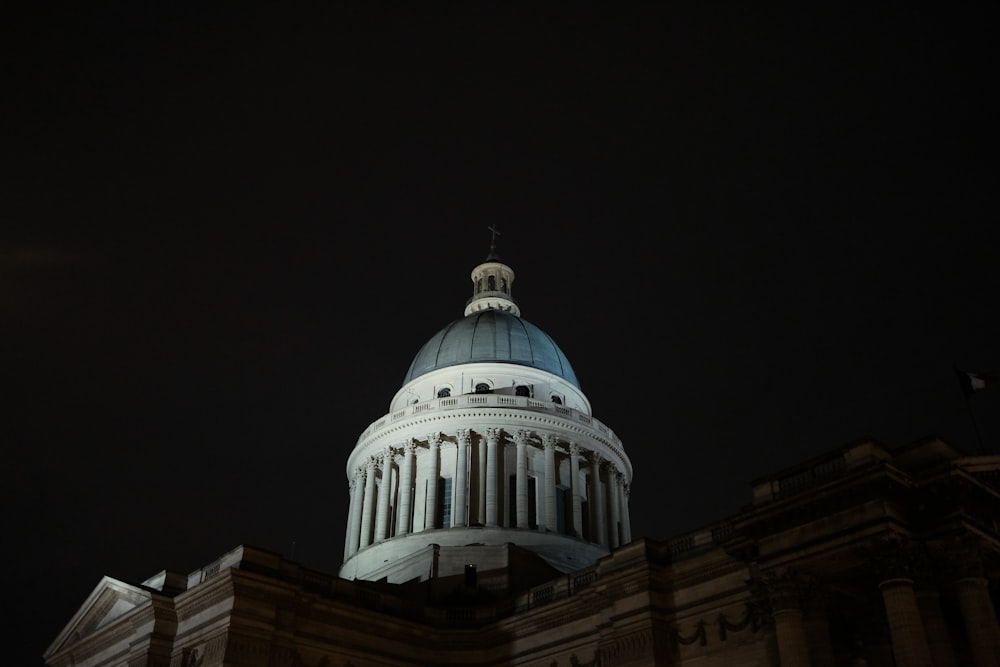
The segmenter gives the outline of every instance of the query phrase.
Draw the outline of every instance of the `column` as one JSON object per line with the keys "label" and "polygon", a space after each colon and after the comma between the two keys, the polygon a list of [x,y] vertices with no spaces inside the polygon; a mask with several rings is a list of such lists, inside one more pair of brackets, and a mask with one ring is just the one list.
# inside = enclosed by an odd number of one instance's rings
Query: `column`
{"label": "column", "polygon": [[988,590],[988,580],[983,577],[966,577],[956,580],[954,584],[973,657],[975,667],[997,667],[1000,663],[1000,630],[994,608]]}
{"label": "column", "polygon": [[607,529],[604,504],[604,499],[600,479],[600,470],[604,459],[599,452],[593,452],[591,466],[591,493],[590,506],[595,530],[591,530],[592,541],[607,547]]}
{"label": "column", "polygon": [[913,579],[900,577],[884,580],[879,584],[887,614],[893,651],[897,667],[931,667],[930,653],[916,599]]}
{"label": "column", "polygon": [[498,467],[498,440],[499,428],[486,428],[487,461],[486,466],[485,499],[486,518],[485,526],[498,526],[498,501],[497,484],[499,472]]}
{"label": "column", "polygon": [[344,557],[345,561],[357,551],[358,545],[358,532],[360,521],[360,515],[361,505],[363,501],[362,492],[363,469],[357,469],[350,481],[350,498],[349,513],[347,531],[345,538],[345,544]]}
{"label": "column", "polygon": [[939,592],[926,585],[917,584],[916,589],[916,594],[920,615],[923,621],[933,665],[937,667],[956,667],[957,663],[947,625],[941,606]]}
{"label": "column", "polygon": [[430,467],[428,474],[424,530],[434,529],[437,524],[438,492],[440,472],[440,434],[434,432],[428,436],[429,461]]}
{"label": "column", "polygon": [[557,532],[558,528],[557,515],[555,451],[556,438],[555,434],[546,434],[544,438],[544,454],[545,490],[544,494],[545,500],[545,524],[544,528],[552,532]]}
{"label": "column", "polygon": [[488,472],[487,455],[487,446],[486,437],[481,433],[479,437],[477,462],[478,468],[478,485],[477,520],[480,525],[486,525],[487,520],[486,501],[486,480]]}
{"label": "column", "polygon": [[528,519],[527,462],[527,432],[523,430],[518,430],[515,435],[516,453],[516,528],[528,528]]}
{"label": "column", "polygon": [[607,465],[607,471],[609,486],[608,491],[610,515],[610,544],[611,548],[616,548],[620,545],[619,538],[619,522],[620,518],[619,505],[619,479],[620,475],[610,462]]}
{"label": "column", "polygon": [[378,503],[376,509],[376,520],[375,541],[377,542],[386,538],[388,533],[387,527],[389,512],[389,502],[391,486],[392,458],[392,449],[387,447],[383,452],[379,466],[382,472],[379,488]]}
{"label": "column", "polygon": [[413,478],[414,456],[414,442],[412,438],[407,438],[402,444],[404,455],[400,473],[399,494],[399,506],[397,528],[397,535],[407,535],[410,531],[412,516]]}
{"label": "column", "polygon": [[630,523],[630,518],[628,506],[628,500],[630,489],[629,484],[623,483],[620,488],[621,490],[621,499],[620,506],[622,515],[623,529],[623,542],[627,544],[632,541],[632,537]]}
{"label": "column", "polygon": [[583,539],[583,526],[581,513],[582,509],[580,487],[580,448],[578,444],[574,442],[570,442],[569,446],[570,454],[570,460],[573,527],[574,535],[579,538]]}
{"label": "column", "polygon": [[359,541],[359,549],[367,546],[371,543],[372,513],[372,508],[374,504],[375,468],[375,461],[370,458],[366,465],[366,477],[364,493],[361,525]]}
{"label": "column", "polygon": [[896,667],[928,667],[932,664],[930,651],[914,588],[914,574],[922,564],[919,545],[901,535],[894,534],[877,540],[870,551],[871,562],[875,568],[885,608]]}
{"label": "column", "polygon": [[802,598],[804,580],[793,568],[783,568],[766,573],[763,577],[774,621],[779,655],[779,663],[781,667],[810,667],[809,653],[803,621]]}
{"label": "column", "polygon": [[454,505],[452,509],[452,526],[467,526],[468,511],[467,507],[468,499],[467,493],[468,485],[468,453],[471,440],[469,429],[459,429],[456,440],[457,450],[457,459],[454,483]]}

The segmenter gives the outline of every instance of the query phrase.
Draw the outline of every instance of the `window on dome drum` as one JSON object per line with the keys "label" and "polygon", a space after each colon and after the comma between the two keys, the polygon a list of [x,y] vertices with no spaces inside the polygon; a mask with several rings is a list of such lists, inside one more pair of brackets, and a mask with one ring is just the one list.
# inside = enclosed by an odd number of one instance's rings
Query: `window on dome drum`
{"label": "window on dome drum", "polygon": [[501,278],[501,291],[505,293],[507,293],[508,290],[508,286],[506,278]]}
{"label": "window on dome drum", "polygon": [[477,294],[481,292],[482,292],[482,280],[480,277],[476,282],[475,290]]}
{"label": "window on dome drum", "polygon": [[529,475],[527,488],[528,492],[528,523],[530,528],[534,530],[538,530],[538,499],[537,490],[538,478]]}
{"label": "window on dome drum", "polygon": [[517,385],[515,388],[515,396],[521,396],[530,397],[530,388],[526,385]]}
{"label": "window on dome drum", "polygon": [[556,404],[562,404],[562,400],[559,396],[555,395],[554,394],[551,398],[552,402]]}
{"label": "window on dome drum", "polygon": [[441,505],[441,511],[440,515],[442,520],[440,526],[435,526],[446,528],[450,527],[452,510],[452,478],[439,478],[439,497]]}
{"label": "window on dome drum", "polygon": [[491,274],[488,278],[487,287],[488,291],[496,291],[496,277]]}
{"label": "window on dome drum", "polygon": [[567,534],[567,514],[572,506],[571,502],[570,489],[561,485],[556,488],[556,503],[557,509],[556,513],[557,521],[557,525],[554,529],[560,534]]}
{"label": "window on dome drum", "polygon": [[438,389],[437,396],[439,398],[445,397],[449,397],[451,396],[451,392],[450,388],[443,388],[439,390]]}
{"label": "window on dome drum", "polygon": [[491,393],[491,387],[486,383],[477,383],[475,386],[475,393],[482,394]]}

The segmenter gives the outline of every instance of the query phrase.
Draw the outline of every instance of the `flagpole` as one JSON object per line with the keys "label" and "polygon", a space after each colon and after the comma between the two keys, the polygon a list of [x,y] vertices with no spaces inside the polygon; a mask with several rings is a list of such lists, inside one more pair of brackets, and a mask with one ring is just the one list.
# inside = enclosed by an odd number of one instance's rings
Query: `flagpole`
{"label": "flagpole", "polygon": [[979,429],[978,424],[971,406],[971,402],[967,396],[964,400],[970,417],[977,440],[979,444],[980,452],[985,455],[987,452]]}
{"label": "flagpole", "polygon": [[960,380],[963,392],[963,399],[971,421],[981,454],[987,454],[986,450],[970,400],[973,391],[971,385],[967,387],[966,383],[969,379],[967,374],[956,367],[953,368]]}

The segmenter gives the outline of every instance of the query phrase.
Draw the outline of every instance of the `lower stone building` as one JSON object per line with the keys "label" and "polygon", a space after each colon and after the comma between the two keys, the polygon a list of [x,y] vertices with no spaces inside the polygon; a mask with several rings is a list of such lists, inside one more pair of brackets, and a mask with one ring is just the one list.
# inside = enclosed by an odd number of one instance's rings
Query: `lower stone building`
{"label": "lower stone building", "polygon": [[[164,572],[136,584],[105,577],[44,654],[50,667],[125,665],[132,667],[306,667],[447,665],[524,666],[617,665],[883,667],[1000,666],[1000,627],[996,613],[1000,563],[1000,456],[968,456],[936,437],[892,449],[871,441],[854,443],[752,483],[752,502],[728,519],[670,540],[635,539],[615,546],[592,564],[567,572],[530,548],[471,539],[467,545],[427,543],[416,557],[427,569],[405,582],[353,580],[313,570],[268,551],[242,545],[191,574]],[[468,535],[491,527],[464,527]]]}

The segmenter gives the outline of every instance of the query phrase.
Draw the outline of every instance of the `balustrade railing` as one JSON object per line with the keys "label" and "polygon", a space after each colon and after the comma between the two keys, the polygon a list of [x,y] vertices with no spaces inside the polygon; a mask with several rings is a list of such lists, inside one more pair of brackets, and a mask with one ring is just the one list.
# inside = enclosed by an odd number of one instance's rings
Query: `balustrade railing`
{"label": "balustrade railing", "polygon": [[469,394],[456,397],[439,398],[413,404],[392,413],[371,424],[361,436],[359,442],[363,441],[371,435],[391,424],[418,414],[422,415],[439,410],[444,411],[474,407],[478,408],[494,406],[507,408],[514,407],[536,412],[541,412],[556,415],[584,425],[596,431],[608,439],[611,448],[624,457],[624,449],[620,440],[609,427],[591,416],[572,408],[566,406],[527,397],[492,394]]}

